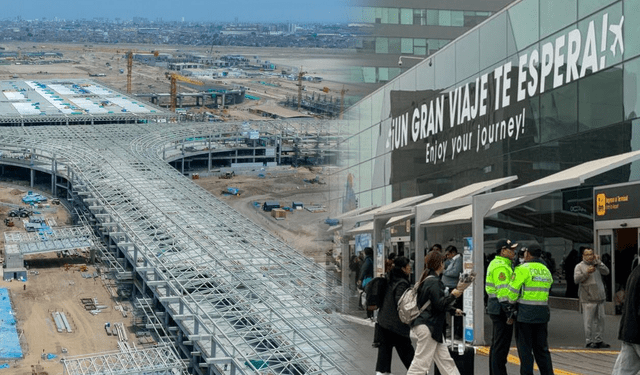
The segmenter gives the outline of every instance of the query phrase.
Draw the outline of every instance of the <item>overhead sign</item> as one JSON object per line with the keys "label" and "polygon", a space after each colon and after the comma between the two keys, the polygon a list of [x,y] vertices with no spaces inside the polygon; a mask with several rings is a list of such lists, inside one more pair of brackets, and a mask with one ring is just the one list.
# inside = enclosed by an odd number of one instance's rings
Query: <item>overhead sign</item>
{"label": "overhead sign", "polygon": [[609,23],[609,13],[604,13],[601,20],[590,20],[586,33],[577,28],[565,32],[535,49],[520,54],[517,63],[509,61],[491,71],[471,79],[466,83],[449,90],[401,91],[390,91],[391,123],[386,146],[390,151],[401,150],[408,146],[424,148],[424,163],[437,164],[452,161],[464,154],[481,152],[494,143],[506,140],[517,141],[528,133],[536,133],[534,124],[527,125],[528,99],[570,83],[585,76],[607,68],[607,57],[614,58],[619,53],[624,54],[623,32],[624,15],[614,23]]}
{"label": "overhead sign", "polygon": [[594,195],[595,213],[594,217],[595,221],[616,220],[631,219],[640,217],[640,183],[631,184],[611,187],[594,188]]}

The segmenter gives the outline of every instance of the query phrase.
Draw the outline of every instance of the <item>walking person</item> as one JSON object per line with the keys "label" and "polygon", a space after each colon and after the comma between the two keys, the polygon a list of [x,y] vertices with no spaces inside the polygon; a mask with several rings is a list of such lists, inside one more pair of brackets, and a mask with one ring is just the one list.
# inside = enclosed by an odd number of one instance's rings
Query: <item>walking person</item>
{"label": "walking person", "polygon": [[606,299],[605,288],[603,283],[602,276],[609,274],[609,269],[599,258],[592,248],[584,248],[582,256],[582,261],[575,267],[574,276],[575,283],[579,286],[578,294],[583,316],[586,342],[586,348],[608,348],[611,346],[603,342],[603,337],[605,320],[604,305]]}
{"label": "walking person", "polygon": [[382,305],[379,310],[377,320],[379,327],[379,342],[376,366],[376,375],[389,375],[391,370],[392,352],[394,346],[398,354],[405,367],[409,368],[414,357],[415,352],[410,337],[410,326],[400,321],[397,307],[399,299],[410,286],[409,281],[409,276],[411,272],[411,264],[409,259],[403,256],[393,259],[393,266],[387,274],[388,281],[387,290]]}
{"label": "walking person", "polygon": [[[445,287],[449,290],[455,289],[459,280],[459,277],[462,272],[463,266],[462,257],[455,246],[451,245],[445,249],[445,269],[442,274],[442,281]],[[456,339],[461,339],[463,328],[462,316],[454,316],[454,327],[450,328],[454,330],[454,335]],[[454,307],[458,309],[462,309],[462,298],[457,298],[454,303]]]}
{"label": "walking person", "polygon": [[621,350],[614,365],[612,375],[637,375],[640,371],[640,267],[636,266],[631,273],[626,283],[625,298],[620,323],[618,339],[622,341],[621,346]]}
{"label": "walking person", "polygon": [[[515,268],[508,287],[507,298],[510,305],[517,310],[517,316],[515,328],[518,353],[521,362],[520,375],[533,375],[534,357],[541,375],[553,375],[553,367],[548,345],[548,323],[550,319],[550,310],[548,305],[549,291],[553,282],[553,278],[549,270],[540,258],[543,253],[541,247],[535,243],[525,250],[525,262]],[[514,318],[510,317],[508,323],[512,322]]]}
{"label": "walking person", "polygon": [[370,246],[363,249],[365,256],[365,260],[361,263],[357,285],[362,291],[360,295],[361,305],[365,309],[367,314],[367,318],[372,319],[374,312],[367,309],[364,303],[365,297],[364,293],[364,289],[367,283],[372,280],[373,276],[373,250]]}
{"label": "walking person", "polygon": [[429,300],[431,305],[421,313],[412,324],[411,330],[418,339],[414,358],[406,375],[426,375],[434,361],[442,373],[450,375],[459,375],[459,372],[443,340],[445,317],[447,311],[458,314],[462,314],[461,310],[453,308],[452,304],[456,298],[460,297],[470,283],[461,284],[445,296],[445,286],[439,278],[444,270],[444,255],[438,251],[432,251],[425,258],[426,268],[420,280],[422,284],[418,291],[417,305],[422,306]]}
{"label": "walking person", "polygon": [[[566,285],[566,289],[565,298],[578,298],[578,286],[575,281],[574,274],[575,268],[580,261],[580,256],[578,250],[572,249],[569,253],[564,261],[563,265],[563,269],[565,274]],[[584,249],[582,246],[580,249]]]}
{"label": "walking person", "polygon": [[512,262],[516,255],[515,249],[518,245],[506,239],[500,239],[496,245],[496,255],[487,268],[487,273],[485,281],[485,290],[488,295],[487,306],[487,312],[492,322],[493,329],[489,357],[489,373],[492,375],[507,375],[506,365],[512,339],[513,335],[513,324],[508,324],[507,307],[500,304],[507,301],[508,286],[512,273]]}

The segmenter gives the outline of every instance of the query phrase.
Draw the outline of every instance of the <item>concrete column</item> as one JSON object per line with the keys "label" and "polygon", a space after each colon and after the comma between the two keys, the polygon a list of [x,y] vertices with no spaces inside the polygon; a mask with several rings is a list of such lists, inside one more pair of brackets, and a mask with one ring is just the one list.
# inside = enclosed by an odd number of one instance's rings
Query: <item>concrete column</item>
{"label": "concrete column", "polygon": [[419,210],[416,215],[414,231],[415,247],[415,262],[414,269],[416,282],[418,280],[424,269],[424,261],[418,261],[419,259],[423,260],[426,254],[424,249],[426,245],[424,232],[425,228],[420,225],[420,223],[424,219],[418,214]]}
{"label": "concrete column", "polygon": [[51,184],[51,191],[53,196],[57,195],[56,187],[57,165],[57,161],[55,156],[54,154],[52,161],[52,165]]}
{"label": "concrete column", "polygon": [[495,198],[484,199],[483,195],[477,195],[473,197],[472,212],[472,232],[473,252],[472,256],[474,267],[474,271],[478,274],[473,284],[473,320],[474,336],[473,345],[485,345],[484,318],[484,281],[483,277],[484,273],[484,218],[495,202]]}
{"label": "concrete column", "polygon": [[34,188],[35,171],[34,169],[30,169],[30,187]]}
{"label": "concrete column", "polygon": [[209,135],[208,144],[208,172],[212,171],[211,170],[212,162],[212,152],[211,145],[212,147],[211,139],[211,135]]}
{"label": "concrete column", "polygon": [[348,311],[349,302],[349,298],[351,294],[350,287],[350,274],[349,263],[350,257],[348,240],[347,242],[344,238],[344,232],[342,231],[342,236],[343,240],[340,245],[342,262],[341,269],[342,275],[341,279],[342,283],[342,312]]}

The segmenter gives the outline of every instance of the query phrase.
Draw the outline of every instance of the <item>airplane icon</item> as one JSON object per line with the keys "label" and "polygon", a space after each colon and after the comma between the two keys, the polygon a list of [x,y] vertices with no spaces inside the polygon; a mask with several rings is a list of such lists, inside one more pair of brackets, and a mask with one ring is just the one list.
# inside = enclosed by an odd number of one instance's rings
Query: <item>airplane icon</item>
{"label": "airplane icon", "polygon": [[624,20],[624,16],[622,16],[619,24],[613,24],[609,26],[609,31],[613,33],[615,36],[615,38],[610,48],[610,50],[613,54],[613,56],[616,56],[616,50],[615,48],[617,44],[619,44],[621,53],[624,53],[624,45],[622,32],[622,28]]}

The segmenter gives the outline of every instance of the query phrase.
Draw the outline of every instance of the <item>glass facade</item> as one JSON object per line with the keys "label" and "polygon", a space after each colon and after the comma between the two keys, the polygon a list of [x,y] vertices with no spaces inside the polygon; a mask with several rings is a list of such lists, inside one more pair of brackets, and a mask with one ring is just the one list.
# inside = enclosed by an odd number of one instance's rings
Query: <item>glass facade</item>
{"label": "glass facade", "polygon": [[[462,37],[451,42],[416,66],[391,81],[350,110],[351,137],[342,145],[351,157],[341,160],[340,173],[348,172],[354,175],[353,191],[361,208],[367,202],[379,206],[411,196],[430,193],[438,196],[473,183],[513,175],[519,178],[506,188],[520,186],[584,162],[640,149],[640,29],[640,7],[635,0],[522,0],[498,13]],[[559,272],[562,257],[582,245],[594,246],[592,188],[596,186],[640,180],[640,161],[588,179],[582,186],[555,192],[486,219],[485,242],[505,236],[517,240],[539,242],[554,257]],[[413,24],[464,25],[467,21],[467,12],[419,10],[412,9],[405,19]],[[428,231],[427,238],[444,242],[453,237],[470,236],[470,225]],[[402,39],[397,45],[400,52],[414,50],[417,43]],[[401,8],[396,18],[385,19],[402,24],[405,18]],[[369,15],[378,14],[378,8],[366,8]],[[384,17],[374,17],[373,22],[385,23]]]}
{"label": "glass facade", "polygon": [[452,5],[446,2],[423,4],[417,1],[404,1],[396,2],[384,0],[371,7],[366,1],[362,4],[351,8],[350,21],[365,26],[355,48],[361,61],[361,71],[352,73],[353,83],[377,84],[389,82],[413,65],[415,61],[398,69],[397,58],[404,55],[423,57],[431,55],[447,45],[450,41],[489,18],[494,12],[514,0],[494,0],[480,4],[472,0],[464,0],[455,4],[455,9],[446,9]]}
{"label": "glass facade", "polygon": [[353,17],[355,22],[378,24],[392,24],[432,26],[459,27],[474,27],[489,17],[493,13],[486,11],[470,11],[458,10],[436,9],[429,9],[425,8],[421,9],[386,7],[356,7]]}

